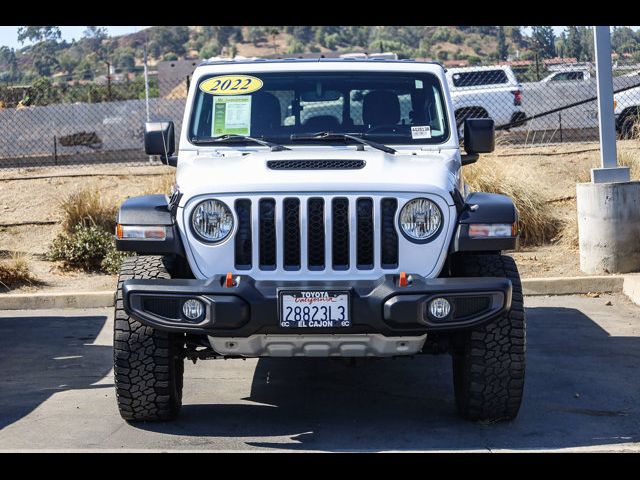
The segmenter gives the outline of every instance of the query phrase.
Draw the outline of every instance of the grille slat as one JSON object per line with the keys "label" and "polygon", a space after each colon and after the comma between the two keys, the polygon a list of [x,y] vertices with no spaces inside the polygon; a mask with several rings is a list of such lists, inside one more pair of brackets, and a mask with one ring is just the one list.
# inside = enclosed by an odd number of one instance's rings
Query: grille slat
{"label": "grille slat", "polygon": [[324,269],[325,263],[325,238],[324,215],[324,198],[310,198],[308,202],[308,268],[311,270],[320,270]]}
{"label": "grille slat", "polygon": [[332,265],[335,270],[345,270],[349,268],[349,203],[347,198],[342,197],[338,198],[334,198],[332,202],[332,215],[333,219],[332,228]]}
{"label": "grille slat", "polygon": [[238,199],[235,203],[236,214],[238,219],[238,228],[235,240],[235,264],[236,268],[242,270],[251,269],[252,265],[252,239],[251,216],[251,201],[248,199]]}
{"label": "grille slat", "polygon": [[290,270],[299,270],[301,265],[300,260],[300,201],[296,198],[286,198],[283,204],[284,212],[283,216],[284,230],[284,256],[284,268]]}
{"label": "grille slat", "polygon": [[369,198],[358,198],[357,203],[357,268],[363,270],[373,269],[374,257],[374,239],[373,210],[373,201]]}
{"label": "grille slat", "polygon": [[383,269],[394,269],[398,267],[398,237],[394,221],[397,208],[397,199],[393,198],[383,198],[381,201],[381,214],[380,237],[381,261],[381,265]]}
{"label": "grille slat", "polygon": [[276,240],[275,217],[275,199],[261,199],[259,203],[259,265],[261,270],[271,270],[276,268]]}

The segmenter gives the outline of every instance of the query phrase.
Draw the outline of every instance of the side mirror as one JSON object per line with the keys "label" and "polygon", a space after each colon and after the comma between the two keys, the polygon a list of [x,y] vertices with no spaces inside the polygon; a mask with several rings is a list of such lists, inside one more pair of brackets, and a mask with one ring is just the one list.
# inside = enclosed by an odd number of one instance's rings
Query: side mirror
{"label": "side mirror", "polygon": [[175,135],[173,122],[147,122],[145,125],[144,140],[145,152],[149,155],[159,155],[163,163],[173,166],[177,165],[177,158],[173,156],[175,149]]}
{"label": "side mirror", "polygon": [[495,127],[494,120],[489,118],[470,118],[465,120],[464,125],[464,147],[466,154],[462,156],[462,166],[477,162],[480,153],[490,153],[494,151],[495,147]]}

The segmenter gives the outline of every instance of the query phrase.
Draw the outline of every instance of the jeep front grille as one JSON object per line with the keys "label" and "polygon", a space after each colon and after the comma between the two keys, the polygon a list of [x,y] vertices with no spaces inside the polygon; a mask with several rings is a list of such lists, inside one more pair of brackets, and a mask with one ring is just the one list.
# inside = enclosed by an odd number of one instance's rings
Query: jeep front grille
{"label": "jeep front grille", "polygon": [[[375,199],[365,195],[358,197],[331,196],[287,197],[239,198],[234,202],[238,225],[235,238],[235,267],[239,270],[251,270],[255,264],[262,271],[281,269],[288,271],[322,271],[326,270],[345,271],[355,266],[357,270],[370,270],[377,268],[392,270],[398,268],[399,261],[397,232],[395,224],[395,217],[398,206],[398,199],[386,197]],[[378,239],[375,233],[377,229],[380,233]],[[253,219],[252,211],[258,216]]]}

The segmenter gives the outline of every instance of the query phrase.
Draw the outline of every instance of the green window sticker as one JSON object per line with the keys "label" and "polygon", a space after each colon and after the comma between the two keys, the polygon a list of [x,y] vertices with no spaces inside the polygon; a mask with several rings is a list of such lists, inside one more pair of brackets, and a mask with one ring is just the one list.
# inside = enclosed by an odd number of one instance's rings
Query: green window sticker
{"label": "green window sticker", "polygon": [[250,135],[251,113],[251,95],[242,95],[236,96],[215,96],[214,101],[212,131],[212,137],[228,134],[245,135]]}

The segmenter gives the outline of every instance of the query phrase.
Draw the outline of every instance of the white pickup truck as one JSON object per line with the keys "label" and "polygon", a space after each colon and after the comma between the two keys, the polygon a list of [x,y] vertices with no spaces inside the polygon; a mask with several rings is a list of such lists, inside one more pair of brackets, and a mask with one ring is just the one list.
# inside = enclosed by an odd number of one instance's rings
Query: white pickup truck
{"label": "white pickup truck", "polygon": [[522,102],[522,87],[516,78],[510,66],[486,66],[454,68],[446,70],[446,77],[448,82],[458,129],[460,129],[467,118],[492,118],[497,127],[508,125],[514,127],[523,125],[526,115],[521,106]]}
{"label": "white pickup truck", "polygon": [[[622,91],[614,95],[614,113],[616,121],[615,123],[617,132],[622,139],[640,138],[640,86]],[[638,76],[638,82],[640,85],[640,76]]]}

